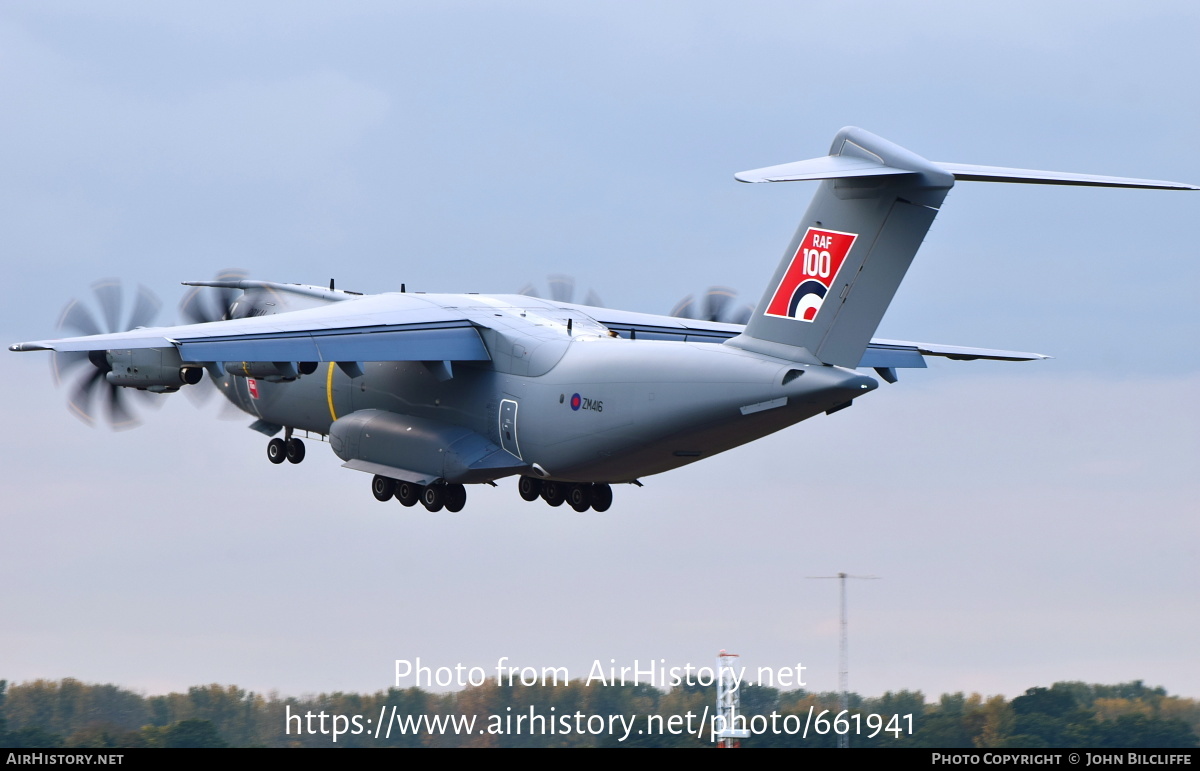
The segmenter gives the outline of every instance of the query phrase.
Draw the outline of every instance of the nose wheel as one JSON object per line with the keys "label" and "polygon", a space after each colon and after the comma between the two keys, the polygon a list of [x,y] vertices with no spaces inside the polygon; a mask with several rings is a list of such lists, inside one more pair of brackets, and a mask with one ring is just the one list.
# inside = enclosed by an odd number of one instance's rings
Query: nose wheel
{"label": "nose wheel", "polygon": [[304,459],[306,451],[304,443],[299,438],[288,438],[285,443],[285,450],[286,458],[290,463],[297,464],[301,463]]}
{"label": "nose wheel", "polygon": [[274,464],[282,464],[285,460],[294,464],[298,464],[304,460],[306,452],[304,444],[299,438],[291,437],[289,428],[289,434],[286,439],[277,437],[270,440],[267,447],[267,456],[269,461]]}

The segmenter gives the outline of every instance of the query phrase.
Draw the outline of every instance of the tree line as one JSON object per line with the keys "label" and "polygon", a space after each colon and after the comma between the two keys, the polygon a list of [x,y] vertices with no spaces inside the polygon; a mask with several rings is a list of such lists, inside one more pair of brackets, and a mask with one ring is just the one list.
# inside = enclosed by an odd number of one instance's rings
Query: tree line
{"label": "tree line", "polygon": [[[714,703],[713,687],[683,686],[664,691],[648,686],[586,686],[579,682],[556,686],[507,686],[491,682],[448,694],[395,688],[370,694],[336,692],[296,698],[251,692],[234,686],[193,686],[184,693],[148,696],[110,684],[86,684],[70,678],[57,681],[41,680],[12,685],[0,679],[0,746],[13,748],[234,747],[366,747],[711,746],[707,724],[695,731]],[[1200,703],[1136,681],[1115,686],[1067,682],[1029,689],[1019,697],[944,694],[931,703],[921,691],[897,691],[870,698],[850,693],[847,713],[840,713],[839,694],[743,685],[739,699],[749,726],[764,728],[742,742],[742,747],[836,747],[838,730],[848,730],[850,747],[1010,748],[1014,747],[1169,748],[1200,746]],[[413,722],[420,718],[474,719],[472,731],[429,730],[428,723]],[[637,728],[658,727],[654,732],[590,730],[597,726],[621,726],[620,720],[583,722],[592,717],[626,716]],[[390,737],[374,735],[381,714],[394,729]],[[515,718],[535,714],[558,723],[537,722],[519,725]],[[334,716],[342,716],[341,735],[333,742]],[[884,727],[893,715],[913,717],[889,723],[894,732]],[[690,733],[683,730],[687,714],[693,715]],[[797,729],[808,720],[807,738]],[[359,716],[357,727],[348,716]]]}

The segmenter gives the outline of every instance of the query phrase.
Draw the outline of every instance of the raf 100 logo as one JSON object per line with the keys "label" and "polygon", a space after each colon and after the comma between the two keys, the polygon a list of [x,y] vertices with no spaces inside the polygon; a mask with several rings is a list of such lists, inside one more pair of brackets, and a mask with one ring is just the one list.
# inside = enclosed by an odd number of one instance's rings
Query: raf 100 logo
{"label": "raf 100 logo", "polygon": [[581,409],[603,412],[603,402],[598,400],[594,400],[582,397],[577,393],[571,397],[570,404],[572,410],[577,411]]}

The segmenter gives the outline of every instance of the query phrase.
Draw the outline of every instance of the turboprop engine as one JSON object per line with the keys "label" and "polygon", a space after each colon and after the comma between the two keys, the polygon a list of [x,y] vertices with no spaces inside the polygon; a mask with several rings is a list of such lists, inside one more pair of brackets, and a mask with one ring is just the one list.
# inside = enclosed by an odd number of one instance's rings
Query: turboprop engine
{"label": "turboprop engine", "polygon": [[173,392],[185,385],[194,385],[202,380],[203,368],[197,365],[184,365],[176,348],[145,348],[147,349],[107,350],[104,355],[109,370],[104,377],[111,385],[143,389],[158,392]]}

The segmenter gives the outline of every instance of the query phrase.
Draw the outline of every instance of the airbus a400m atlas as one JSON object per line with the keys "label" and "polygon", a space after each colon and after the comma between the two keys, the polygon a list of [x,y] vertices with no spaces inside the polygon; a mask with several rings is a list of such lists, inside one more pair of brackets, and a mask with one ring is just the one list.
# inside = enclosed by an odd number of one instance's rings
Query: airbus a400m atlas
{"label": "airbus a400m atlas", "polygon": [[839,131],[827,157],[736,174],[741,182],[824,180],[745,325],[629,312],[516,295],[390,293],[367,296],[330,288],[238,279],[186,282],[199,289],[184,304],[191,324],[147,329],[153,302],[140,296],[125,331],[118,332],[119,290],[98,288],[108,330],[78,305],[69,306],[59,326],[84,336],[14,344],[11,351],[54,350],[57,371],[79,377],[69,397],[76,411],[86,415],[100,399],[115,426],[130,420],[120,396],[126,388],[162,394],[196,386],[205,376],[270,439],[266,452],[273,463],[302,461],[306,452],[297,431],[326,440],[345,467],[370,474],[375,498],[459,511],[466,502],[466,486],[516,476],[522,498],[604,512],[612,503],[612,487],[698,461],[822,413],[836,413],[879,385],[864,369],[892,383],[897,368],[925,366],[924,357],[1018,360],[1046,358],[1038,354],[872,339],[881,318],[951,187],[959,180],[1168,189],[1200,189],[1179,183],[933,162],[858,128]]}

